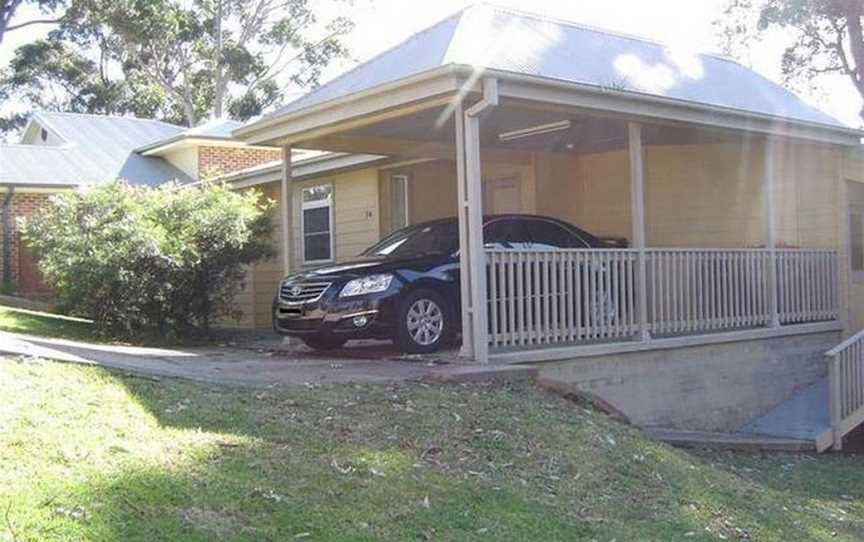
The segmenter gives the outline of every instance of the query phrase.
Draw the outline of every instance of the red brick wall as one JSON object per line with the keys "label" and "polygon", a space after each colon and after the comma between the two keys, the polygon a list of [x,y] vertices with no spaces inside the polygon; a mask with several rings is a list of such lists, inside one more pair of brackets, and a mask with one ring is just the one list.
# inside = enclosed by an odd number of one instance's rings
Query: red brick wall
{"label": "red brick wall", "polygon": [[199,150],[198,164],[199,178],[203,180],[211,177],[229,173],[276,160],[281,160],[281,151],[277,149],[270,149],[251,147],[225,147],[201,146]]}
{"label": "red brick wall", "polygon": [[[21,272],[19,259],[21,248],[21,241],[17,232],[17,217],[30,217],[38,209],[46,204],[51,194],[43,193],[15,193],[12,197],[11,208],[12,244],[11,248],[12,274],[12,285],[17,290],[21,281]],[[0,220],[0,279],[2,279],[2,272],[4,268],[4,252],[2,244],[5,237],[4,224]],[[0,205],[5,202],[6,194],[2,193],[0,197]]]}

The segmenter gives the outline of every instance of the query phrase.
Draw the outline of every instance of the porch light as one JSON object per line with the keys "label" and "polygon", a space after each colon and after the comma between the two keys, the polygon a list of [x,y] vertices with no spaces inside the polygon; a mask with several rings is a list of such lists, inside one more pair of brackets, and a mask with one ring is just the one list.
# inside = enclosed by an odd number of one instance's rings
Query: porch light
{"label": "porch light", "polygon": [[572,122],[568,120],[557,122],[511,131],[500,133],[498,137],[501,142],[510,141],[555,132],[571,129]]}

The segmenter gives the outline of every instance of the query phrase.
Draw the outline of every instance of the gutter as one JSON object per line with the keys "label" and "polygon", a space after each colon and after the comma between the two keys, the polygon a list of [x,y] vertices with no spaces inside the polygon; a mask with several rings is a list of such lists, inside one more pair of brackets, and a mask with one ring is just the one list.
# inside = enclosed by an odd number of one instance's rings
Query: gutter
{"label": "gutter", "polygon": [[691,101],[682,99],[659,96],[638,91],[612,89],[593,84],[576,82],[534,75],[523,74],[502,70],[482,68],[461,64],[448,64],[401,79],[380,84],[359,92],[343,95],[293,111],[281,114],[274,112],[256,121],[243,126],[233,131],[232,136],[239,139],[248,138],[257,132],[279,124],[285,123],[352,101],[371,95],[383,93],[448,75],[457,75],[467,78],[462,84],[472,79],[476,79],[477,70],[481,70],[485,77],[494,77],[503,81],[507,80],[534,84],[573,91],[613,97],[625,100],[670,106],[704,113],[728,115],[740,120],[756,120],[762,122],[777,123],[860,138],[864,137],[864,131],[844,126],[808,121]]}
{"label": "gutter", "polygon": [[281,123],[313,114],[340,104],[350,102],[368,95],[372,95],[407,86],[418,84],[437,77],[455,73],[463,74],[465,66],[453,64],[449,64],[418,73],[404,78],[382,83],[362,91],[343,95],[296,110],[283,113],[274,112],[264,116],[258,120],[240,127],[232,132],[232,137],[241,139],[258,131]]}

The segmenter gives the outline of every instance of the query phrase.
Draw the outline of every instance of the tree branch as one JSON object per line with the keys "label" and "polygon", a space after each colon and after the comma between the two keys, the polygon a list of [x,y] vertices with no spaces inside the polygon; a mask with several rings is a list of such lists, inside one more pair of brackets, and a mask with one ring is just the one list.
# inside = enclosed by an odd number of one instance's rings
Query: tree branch
{"label": "tree branch", "polygon": [[36,19],[28,21],[15,25],[10,25],[6,27],[6,31],[11,31],[20,29],[28,26],[40,24],[58,24],[64,20],[63,16],[55,19]]}

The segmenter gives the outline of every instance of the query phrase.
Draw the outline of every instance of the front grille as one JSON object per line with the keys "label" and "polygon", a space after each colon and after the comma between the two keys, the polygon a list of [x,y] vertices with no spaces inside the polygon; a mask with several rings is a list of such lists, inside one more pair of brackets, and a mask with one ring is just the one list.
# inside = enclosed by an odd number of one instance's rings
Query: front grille
{"label": "front grille", "polygon": [[330,282],[304,282],[300,283],[284,283],[280,289],[280,300],[287,303],[300,303],[317,301],[324,293],[331,284]]}

